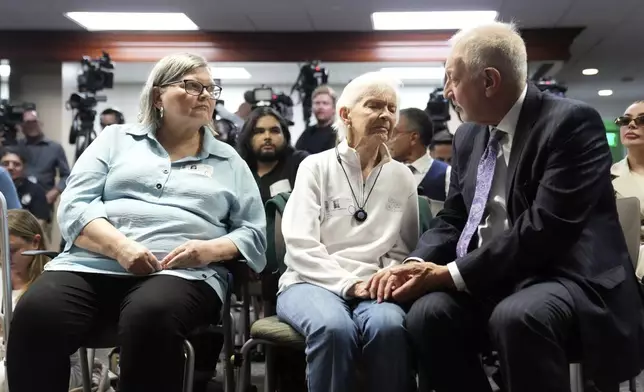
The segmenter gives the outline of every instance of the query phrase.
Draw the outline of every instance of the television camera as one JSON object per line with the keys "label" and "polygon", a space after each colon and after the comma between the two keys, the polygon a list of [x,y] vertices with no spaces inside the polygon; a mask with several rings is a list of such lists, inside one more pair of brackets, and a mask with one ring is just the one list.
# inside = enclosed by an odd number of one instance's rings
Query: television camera
{"label": "television camera", "polygon": [[443,96],[443,88],[438,88],[431,92],[425,110],[425,112],[429,115],[433,125],[434,133],[437,133],[444,130],[448,130],[447,122],[451,120],[450,110],[450,101]]}
{"label": "television camera", "polygon": [[537,87],[542,91],[548,92],[558,96],[565,97],[568,88],[564,85],[559,83],[553,78],[541,78],[534,82]]}
{"label": "television camera", "polygon": [[23,112],[30,110],[36,110],[36,105],[32,103],[13,104],[6,100],[0,100],[0,143],[4,146],[8,146],[17,144],[18,136],[17,126],[23,121]]}
{"label": "television camera", "polygon": [[261,106],[269,106],[276,110],[290,125],[294,125],[293,118],[293,109],[294,103],[290,96],[283,93],[277,93],[270,87],[263,86],[244,92],[244,100],[254,109]]}
{"label": "television camera", "polygon": [[302,105],[305,127],[309,126],[309,123],[312,112],[312,96],[314,89],[321,85],[328,84],[329,72],[328,70],[320,65],[320,61],[316,60],[308,63],[302,66],[296,81],[291,90],[291,94],[295,91],[299,91],[300,99]]}
{"label": "television camera", "polygon": [[77,83],[78,93],[72,93],[66,104],[67,110],[71,110],[75,112],[73,121],[69,135],[69,143],[76,145],[76,151],[75,158],[77,159],[82,153],[96,137],[96,133],[94,129],[95,119],[97,113],[95,109],[98,102],[106,102],[108,97],[95,94],[104,89],[109,89],[113,88],[113,72],[114,66],[108,53],[103,52],[101,57],[94,59],[88,56],[84,56],[81,60],[81,71],[77,78]]}
{"label": "television camera", "polygon": [[225,108],[225,101],[217,99],[215,106],[215,110],[213,114],[213,118],[217,133],[217,139],[230,145],[236,147],[237,138],[244,124],[244,120],[236,114],[229,111]]}

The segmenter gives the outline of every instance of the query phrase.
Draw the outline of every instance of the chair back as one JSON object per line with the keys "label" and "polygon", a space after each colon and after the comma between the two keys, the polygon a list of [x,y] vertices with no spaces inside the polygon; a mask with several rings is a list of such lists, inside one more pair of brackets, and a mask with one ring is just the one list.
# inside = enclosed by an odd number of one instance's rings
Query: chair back
{"label": "chair back", "polygon": [[434,218],[431,209],[431,202],[429,198],[420,194],[418,197],[419,214],[420,232],[421,234],[428,230],[430,221]]}
{"label": "chair back", "polygon": [[287,202],[290,196],[290,192],[285,192],[277,195],[266,202],[265,208],[267,220],[267,253],[266,251],[267,265],[264,271],[269,274],[274,274],[281,275],[285,270],[284,258],[286,253],[285,243],[282,232],[281,223],[282,215]]}
{"label": "chair back", "polygon": [[630,197],[628,198],[620,198],[616,200],[617,209],[619,218],[620,225],[624,234],[629,254],[632,262],[635,268],[638,261],[640,244],[641,223],[640,214],[640,203],[638,198],[634,197]]}

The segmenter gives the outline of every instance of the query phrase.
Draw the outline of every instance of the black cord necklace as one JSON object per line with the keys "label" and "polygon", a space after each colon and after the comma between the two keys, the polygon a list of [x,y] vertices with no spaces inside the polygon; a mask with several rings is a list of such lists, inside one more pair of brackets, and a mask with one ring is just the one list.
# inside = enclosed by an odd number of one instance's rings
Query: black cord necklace
{"label": "black cord necklace", "polygon": [[336,156],[339,163],[344,173],[346,179],[351,191],[353,199],[355,203],[358,208],[353,215],[354,219],[360,223],[364,222],[367,219],[368,215],[364,208],[365,207],[372,192],[375,187],[377,181],[382,170],[382,166],[380,167],[373,184],[366,197],[363,202],[362,207],[358,202],[357,198],[351,184],[350,180],[341,160],[337,147],[336,148]]}

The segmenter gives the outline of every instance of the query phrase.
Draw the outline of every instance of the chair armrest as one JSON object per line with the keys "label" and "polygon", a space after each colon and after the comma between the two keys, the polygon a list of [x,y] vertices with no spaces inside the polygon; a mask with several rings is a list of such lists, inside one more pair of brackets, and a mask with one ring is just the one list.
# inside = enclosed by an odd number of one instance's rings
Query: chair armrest
{"label": "chair armrest", "polygon": [[43,255],[52,259],[58,256],[59,252],[54,251],[42,250],[32,250],[28,251],[22,252],[22,255],[27,256],[34,256]]}

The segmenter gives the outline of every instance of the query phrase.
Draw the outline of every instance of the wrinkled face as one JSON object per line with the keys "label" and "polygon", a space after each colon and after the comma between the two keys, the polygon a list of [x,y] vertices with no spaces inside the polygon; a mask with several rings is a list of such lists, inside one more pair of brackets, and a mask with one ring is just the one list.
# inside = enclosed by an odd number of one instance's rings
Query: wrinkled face
{"label": "wrinkled face", "polygon": [[11,153],[6,153],[0,160],[0,162],[7,170],[10,174],[13,180],[23,177],[24,165],[23,161],[21,159],[18,155]]}
{"label": "wrinkled face", "polygon": [[627,148],[640,147],[644,146],[644,103],[635,103],[627,108],[623,116],[621,116],[618,120],[620,127],[620,138],[623,145]]}
{"label": "wrinkled face", "polygon": [[354,105],[352,108],[342,108],[340,113],[350,133],[350,145],[354,147],[361,143],[376,142],[382,143],[387,142],[396,124],[397,118],[397,97],[394,91],[385,91],[374,94],[368,94]]}
{"label": "wrinkled face", "polygon": [[23,121],[21,125],[22,131],[26,137],[31,138],[35,138],[41,136],[42,132],[39,120],[36,112],[32,110],[30,111],[26,111],[23,115]]}
{"label": "wrinkled face", "polygon": [[284,134],[279,122],[273,115],[266,115],[258,119],[253,131],[253,136],[251,140],[251,146],[257,160],[265,162],[274,162],[280,158],[286,146],[286,142]]}
{"label": "wrinkled face", "polygon": [[331,121],[334,117],[335,106],[333,100],[331,96],[327,94],[318,94],[312,101],[312,110],[317,122],[321,124],[325,124]]}
{"label": "wrinkled face", "polygon": [[221,91],[220,87],[215,85],[212,79],[210,72],[207,68],[199,68],[195,72],[185,75],[178,80],[161,87],[157,91],[157,98],[154,103],[158,109],[162,107],[164,109],[163,116],[163,120],[181,126],[199,127],[207,125],[211,122],[217,99]]}
{"label": "wrinkled face", "polygon": [[22,253],[29,250],[37,250],[40,239],[39,235],[34,236],[34,241],[28,241],[20,237],[13,235],[9,235],[10,249],[11,270],[17,272],[25,272],[33,260],[33,256],[24,256]]}
{"label": "wrinkled face", "polygon": [[462,58],[458,56],[458,53],[453,53],[448,59],[446,63],[446,79],[444,89],[444,93],[445,98],[451,100],[454,104],[456,111],[463,122],[482,122],[486,115],[486,85],[485,78],[483,73],[473,73],[469,71]]}
{"label": "wrinkled face", "polygon": [[393,159],[402,161],[411,154],[412,148],[418,143],[420,143],[418,131],[410,129],[408,120],[405,115],[401,115],[398,123],[395,127],[387,144]]}

